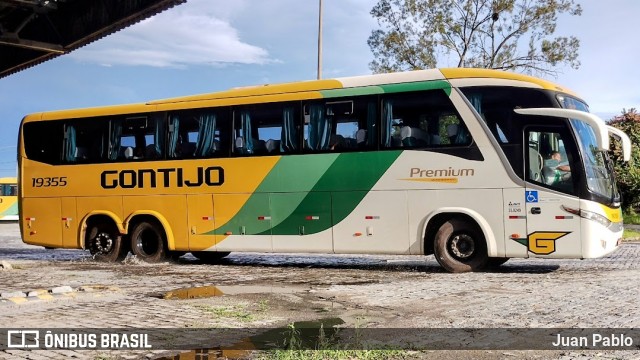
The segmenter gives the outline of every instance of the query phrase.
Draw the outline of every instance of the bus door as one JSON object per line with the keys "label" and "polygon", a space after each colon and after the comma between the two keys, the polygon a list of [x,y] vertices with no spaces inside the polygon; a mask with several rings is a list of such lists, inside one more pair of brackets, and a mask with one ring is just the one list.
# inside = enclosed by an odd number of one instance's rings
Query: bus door
{"label": "bus door", "polygon": [[578,152],[568,130],[563,127],[546,127],[529,127],[525,131],[528,149],[525,153],[525,167],[527,180],[524,198],[527,220],[527,237],[518,241],[527,247],[528,252],[530,257],[549,257],[553,258],[572,257],[579,257],[582,253],[580,234],[580,217],[569,210],[577,211],[580,207],[577,191],[577,173],[579,169]]}

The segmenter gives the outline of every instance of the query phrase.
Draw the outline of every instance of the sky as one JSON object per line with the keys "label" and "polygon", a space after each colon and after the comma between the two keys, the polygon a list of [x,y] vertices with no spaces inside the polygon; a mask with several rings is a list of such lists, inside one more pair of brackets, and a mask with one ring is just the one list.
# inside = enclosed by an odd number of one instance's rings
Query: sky
{"label": "sky", "polygon": [[[0,80],[0,119],[3,125],[0,134],[0,176],[16,176],[16,147],[19,122],[25,114],[43,111],[140,102],[178,96],[219,91],[235,87],[315,79],[317,75],[317,56],[318,0],[188,0],[187,2],[75,51]],[[623,109],[640,108],[640,91],[637,84],[640,77],[640,46],[633,14],[640,14],[640,0],[577,0],[583,8],[582,16],[560,16],[556,36],[576,36],[581,42],[579,54],[581,68],[560,67],[558,77],[544,77],[573,90],[589,103],[591,111],[606,120],[621,113]],[[369,13],[377,0],[323,0],[323,78],[327,78],[370,74],[369,63],[374,59],[366,42],[370,33],[379,26]],[[442,60],[438,67],[455,66]]]}

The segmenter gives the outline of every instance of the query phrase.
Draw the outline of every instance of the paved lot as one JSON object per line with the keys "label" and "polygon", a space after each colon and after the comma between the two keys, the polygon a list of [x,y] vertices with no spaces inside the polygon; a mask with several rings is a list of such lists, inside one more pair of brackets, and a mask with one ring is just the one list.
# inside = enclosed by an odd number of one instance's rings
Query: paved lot
{"label": "paved lot", "polygon": [[[66,286],[73,288],[72,293],[24,302],[0,301],[0,328],[22,327],[97,328],[258,328],[282,326],[302,320],[339,319],[350,327],[423,328],[451,327],[482,328],[639,328],[640,243],[627,243],[610,257],[594,260],[547,260],[525,259],[511,260],[494,272],[466,274],[449,274],[441,271],[433,257],[294,255],[231,254],[221,265],[201,264],[187,254],[178,263],[144,264],[131,257],[121,264],[105,264],[94,262],[86,252],[71,250],[47,250],[22,244],[16,224],[0,224],[0,261],[11,263],[12,270],[0,271],[0,293],[22,292]],[[640,359],[640,354],[632,351],[490,351],[444,352],[425,351],[410,354],[415,357],[451,359],[470,356],[487,359],[512,358],[550,359],[591,358],[621,358]],[[0,353],[0,359],[112,358],[157,358],[169,354],[164,351],[25,351],[8,350]],[[216,296],[183,300],[175,290],[194,287],[212,292]]]}

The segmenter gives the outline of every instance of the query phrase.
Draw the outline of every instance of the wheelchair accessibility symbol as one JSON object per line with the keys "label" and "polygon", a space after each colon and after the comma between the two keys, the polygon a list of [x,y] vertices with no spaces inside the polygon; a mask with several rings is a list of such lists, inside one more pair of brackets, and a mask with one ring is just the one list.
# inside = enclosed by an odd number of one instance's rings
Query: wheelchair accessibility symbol
{"label": "wheelchair accessibility symbol", "polygon": [[538,201],[538,191],[526,191],[526,202],[529,203],[537,203]]}

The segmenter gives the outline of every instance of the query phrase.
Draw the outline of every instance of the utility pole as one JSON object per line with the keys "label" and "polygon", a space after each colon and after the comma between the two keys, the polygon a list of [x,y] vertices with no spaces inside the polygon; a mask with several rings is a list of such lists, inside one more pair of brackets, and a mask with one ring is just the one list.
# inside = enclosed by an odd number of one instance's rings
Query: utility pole
{"label": "utility pole", "polygon": [[318,32],[318,50],[317,73],[317,78],[319,81],[322,77],[322,29],[323,7],[323,1],[319,0],[319,9]]}

